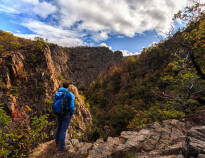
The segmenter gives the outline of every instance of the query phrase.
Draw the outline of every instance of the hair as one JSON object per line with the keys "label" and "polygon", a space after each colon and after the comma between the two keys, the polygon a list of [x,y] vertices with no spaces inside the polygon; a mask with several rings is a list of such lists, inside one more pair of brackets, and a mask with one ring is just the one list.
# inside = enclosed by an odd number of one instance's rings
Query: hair
{"label": "hair", "polygon": [[63,82],[63,86],[64,88],[68,88],[68,87],[70,83],[68,82]]}

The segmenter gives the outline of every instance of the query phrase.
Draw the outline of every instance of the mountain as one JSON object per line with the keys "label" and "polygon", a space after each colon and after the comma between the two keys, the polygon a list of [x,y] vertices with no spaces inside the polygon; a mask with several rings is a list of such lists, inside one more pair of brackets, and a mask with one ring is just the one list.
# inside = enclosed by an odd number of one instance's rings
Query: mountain
{"label": "mountain", "polygon": [[143,50],[141,54],[137,56],[132,56],[123,61],[121,65],[117,66],[108,73],[94,82],[87,91],[86,96],[87,100],[90,104],[90,110],[93,116],[93,121],[96,128],[91,131],[93,134],[93,138],[112,136],[117,136],[124,130],[134,130],[149,123],[156,121],[160,122],[167,119],[180,119],[186,117],[191,117],[192,114],[205,108],[205,61],[205,54],[204,56],[205,48],[205,19],[203,15],[199,21],[192,21],[187,28],[181,32],[179,31],[165,40],[160,42],[157,44]]}
{"label": "mountain", "polygon": [[77,138],[83,135],[88,127],[92,126],[92,117],[88,109],[89,104],[85,102],[85,97],[81,94],[79,94],[76,86],[82,89],[87,86],[96,78],[101,74],[105,73],[115,65],[121,62],[122,58],[122,52],[113,52],[105,47],[87,47],[65,48],[52,44],[46,43],[42,38],[36,38],[36,41],[27,40],[13,36],[11,33],[0,31],[0,114],[0,118],[2,122],[0,122],[0,144],[3,148],[0,149],[0,155],[5,155],[21,157],[21,155],[30,153],[31,149],[40,143],[53,139],[56,125],[55,117],[52,111],[52,100],[55,93],[62,83],[62,82],[67,80],[72,82],[70,89],[74,94],[76,107],[75,114],[71,122],[71,127],[69,130],[70,137]]}
{"label": "mountain", "polygon": [[[40,154],[50,154],[55,157],[86,157],[129,157],[144,156],[153,157],[187,157],[191,156],[204,157],[204,142],[205,80],[205,19],[204,14],[190,22],[187,28],[148,48],[144,49],[140,55],[123,58],[121,52],[113,52],[105,47],[87,47],[65,48],[49,43],[38,37],[33,41],[16,37],[9,33],[0,31],[0,144],[0,156],[5,157],[27,157],[35,147],[42,143],[40,147],[36,149]],[[62,155],[54,150],[53,141],[54,131],[56,126],[55,117],[52,112],[52,99],[55,92],[63,81],[69,81],[73,83],[69,88],[75,95],[76,112],[71,123],[66,140],[71,151]]]}

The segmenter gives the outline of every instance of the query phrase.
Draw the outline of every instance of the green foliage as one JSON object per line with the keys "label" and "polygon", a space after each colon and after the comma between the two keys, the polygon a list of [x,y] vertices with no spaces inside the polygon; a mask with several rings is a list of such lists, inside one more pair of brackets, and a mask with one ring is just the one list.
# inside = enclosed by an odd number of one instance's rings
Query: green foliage
{"label": "green foliage", "polygon": [[58,80],[62,81],[66,81],[66,79],[60,74],[57,76]]}
{"label": "green foliage", "polygon": [[43,50],[45,46],[45,42],[43,38],[37,37],[35,37],[36,42],[34,48],[34,50],[38,52],[42,52],[42,50]]}
{"label": "green foliage", "polygon": [[157,107],[152,107],[146,111],[136,111],[136,114],[134,118],[132,119],[127,127],[128,129],[133,130],[134,130],[149,123],[154,122],[156,121],[161,122],[164,120],[171,119],[180,119],[184,117],[185,117],[185,113],[180,111],[172,110],[162,110]]}
{"label": "green foliage", "polygon": [[46,109],[49,114],[53,114],[52,106],[53,102],[53,100],[45,99],[44,102],[46,105]]}
{"label": "green foliage", "polygon": [[16,50],[20,48],[21,46],[19,42],[11,42],[9,47],[10,47],[11,50]]}
{"label": "green foliage", "polygon": [[0,53],[4,51],[4,46],[2,45],[0,45]]}
{"label": "green foliage", "polygon": [[75,105],[79,103],[78,102],[77,98],[75,98],[74,103]]}
{"label": "green foliage", "polygon": [[87,101],[85,104],[86,108],[90,109],[90,105]]}
{"label": "green foliage", "polygon": [[35,68],[38,64],[38,55],[35,51],[35,53],[32,53],[30,57],[29,64],[31,67]]}
{"label": "green foliage", "polygon": [[45,42],[45,40],[43,38],[39,37],[35,37],[34,40],[36,41]]}
{"label": "green foliage", "polygon": [[19,133],[15,133],[13,128],[10,128],[11,120],[11,118],[7,115],[3,109],[4,108],[0,108],[0,139],[0,147],[1,145],[0,152],[0,157],[6,157],[10,155],[12,152],[15,156],[17,153],[16,144],[19,137],[17,134]]}
{"label": "green foliage", "polygon": [[35,93],[38,95],[43,95],[45,92],[45,88],[46,88],[44,83],[43,82],[39,82],[35,90]]}
{"label": "green foliage", "polygon": [[48,134],[45,129],[47,128],[49,124],[48,119],[48,115],[42,115],[42,116],[38,118],[36,115],[35,117],[31,119],[30,128],[31,126],[30,135],[31,137],[33,142],[42,142],[43,140],[48,138]]}
{"label": "green foliage", "polygon": [[12,85],[11,90],[12,95],[17,96],[19,91],[19,87],[17,86],[13,86]]}
{"label": "green foliage", "polygon": [[129,62],[134,63],[136,62],[137,58],[133,56],[128,56],[127,59]]}
{"label": "green foliage", "polygon": [[126,157],[127,158],[137,158],[137,156],[132,152],[128,151],[125,153]]}
{"label": "green foliage", "polygon": [[141,54],[135,57],[129,57],[119,66],[114,68],[107,74],[101,77],[97,80],[93,82],[86,92],[86,98],[90,105],[90,109],[94,119],[94,124],[97,128],[89,132],[104,138],[110,135],[113,136],[119,135],[122,130],[126,130],[126,128],[135,129],[140,126],[156,121],[160,122],[167,119],[180,119],[195,112],[199,107],[204,105],[202,98],[205,94],[205,59],[204,51],[205,49],[204,41],[205,35],[205,18],[201,18],[199,22],[193,22],[182,32],[178,32],[174,35],[165,41],[163,41],[157,45],[143,50]]}
{"label": "green foliage", "polygon": [[9,116],[7,115],[3,109],[3,108],[0,107],[0,127],[3,127],[8,125],[8,124],[11,120]]}
{"label": "green foliage", "polygon": [[[36,146],[40,143],[46,141],[50,136],[49,137],[48,127],[53,126],[53,122],[49,122],[48,119],[48,115],[43,115],[38,118],[37,116],[33,117],[30,122],[26,123],[25,119],[21,121],[16,122],[15,120],[15,116],[12,120],[11,117],[7,115],[3,109],[4,108],[0,108],[0,147],[1,145],[0,152],[0,157],[19,157],[19,158],[23,157],[27,157],[29,152],[31,152],[32,148]],[[15,113],[18,114],[17,110]]]}
{"label": "green foliage", "polygon": [[53,104],[53,100],[46,99],[43,101],[47,104],[52,105]]}
{"label": "green foliage", "polygon": [[16,37],[11,33],[7,32],[0,31],[0,53],[4,51],[16,50],[20,48],[21,47],[26,46],[32,43],[32,41],[30,40],[28,40]]}

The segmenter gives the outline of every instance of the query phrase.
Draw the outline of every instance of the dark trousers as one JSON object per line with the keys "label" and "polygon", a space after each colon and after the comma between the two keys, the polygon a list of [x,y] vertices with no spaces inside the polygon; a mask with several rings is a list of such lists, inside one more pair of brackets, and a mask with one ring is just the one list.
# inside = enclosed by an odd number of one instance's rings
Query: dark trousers
{"label": "dark trousers", "polygon": [[61,151],[65,150],[65,143],[66,131],[69,125],[71,117],[69,112],[67,115],[63,116],[61,116],[57,115],[57,121],[58,119],[56,132],[55,139],[56,143],[59,147],[60,152]]}

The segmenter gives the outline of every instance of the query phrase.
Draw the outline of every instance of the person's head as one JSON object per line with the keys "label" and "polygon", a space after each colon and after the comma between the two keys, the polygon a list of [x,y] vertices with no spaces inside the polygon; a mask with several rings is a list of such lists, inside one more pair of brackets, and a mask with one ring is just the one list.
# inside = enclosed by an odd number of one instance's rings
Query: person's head
{"label": "person's head", "polygon": [[63,86],[64,88],[68,88],[70,83],[68,82],[63,82]]}

